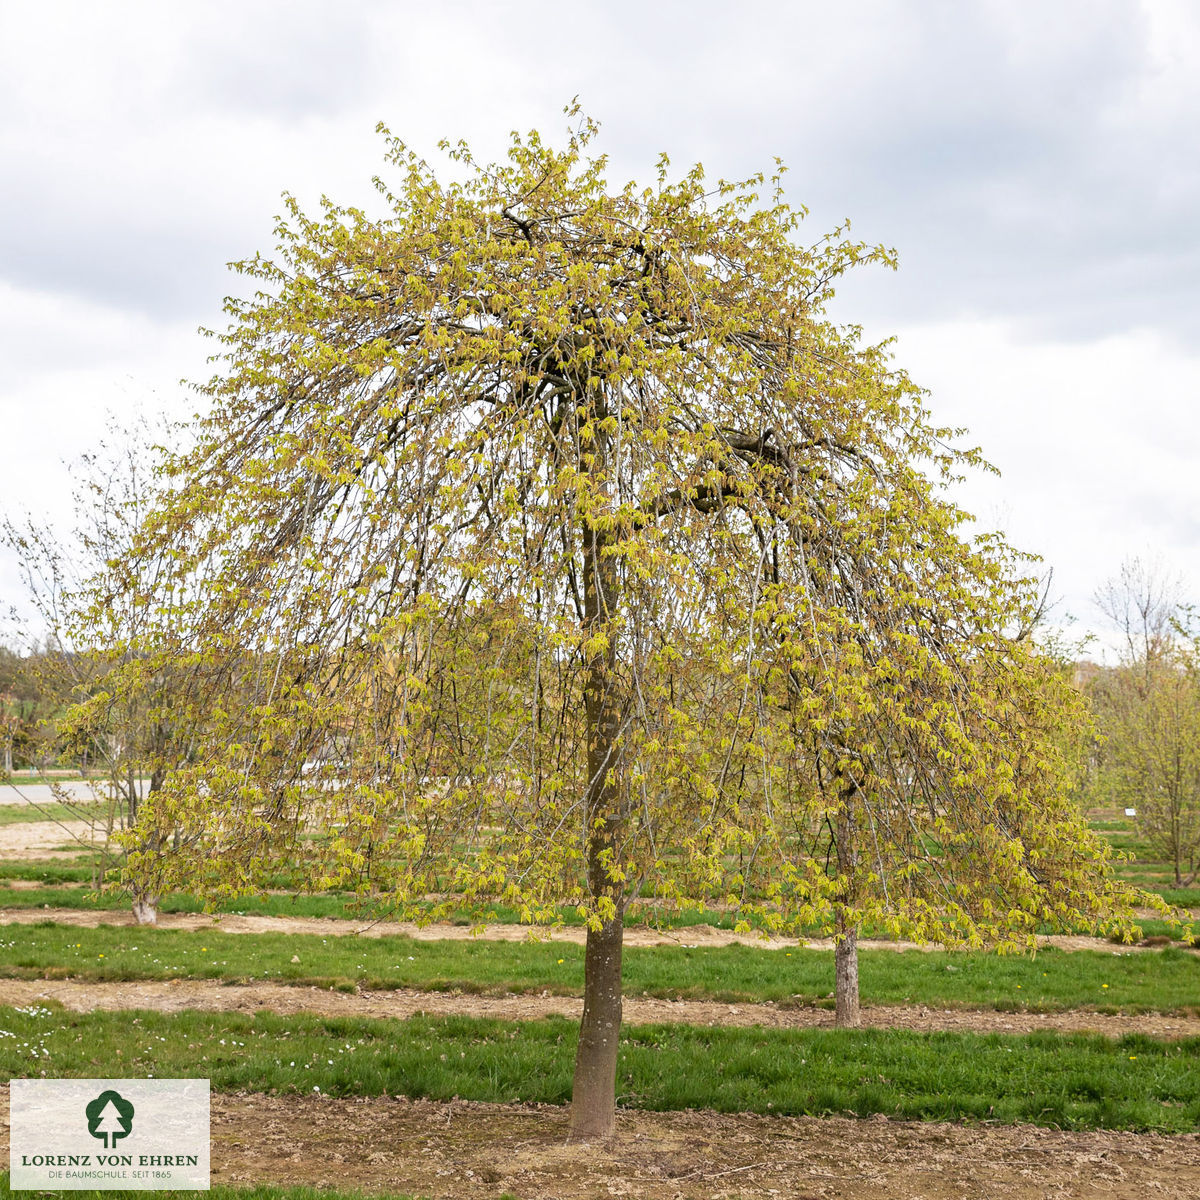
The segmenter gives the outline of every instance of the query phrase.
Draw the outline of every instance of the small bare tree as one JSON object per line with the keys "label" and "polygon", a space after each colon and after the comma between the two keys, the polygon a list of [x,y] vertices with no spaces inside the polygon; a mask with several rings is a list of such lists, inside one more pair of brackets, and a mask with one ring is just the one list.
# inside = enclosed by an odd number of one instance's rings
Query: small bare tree
{"label": "small bare tree", "polygon": [[1146,564],[1135,558],[1124,563],[1118,577],[1105,584],[1097,594],[1097,604],[1123,640],[1119,665],[1099,673],[1089,687],[1105,743],[1101,751],[1100,783],[1117,803],[1137,809],[1137,830],[1155,855],[1171,863],[1176,887],[1191,884],[1200,874],[1200,644],[1190,625],[1191,613],[1180,600],[1181,586],[1159,565]]}
{"label": "small bare tree", "polygon": [[[124,429],[111,419],[107,439],[76,464],[75,526],[68,538],[29,517],[22,524],[7,518],[0,527],[0,538],[16,552],[34,615],[28,639],[45,638],[47,648],[31,658],[41,693],[59,698],[49,732],[54,754],[83,766],[96,779],[93,796],[106,802],[103,847],[114,833],[125,849],[150,863],[166,850],[172,831],[141,820],[145,798],[160,788],[169,769],[188,758],[192,744],[196,711],[189,703],[191,678],[179,667],[183,656],[161,652],[186,640],[187,599],[175,582],[169,558],[138,553],[136,532],[162,495],[154,472],[170,428],[140,419]],[[156,923],[158,894],[153,871],[143,871],[136,880],[126,879],[137,923]],[[54,784],[57,801],[94,822],[94,803],[82,805],[76,792]]]}

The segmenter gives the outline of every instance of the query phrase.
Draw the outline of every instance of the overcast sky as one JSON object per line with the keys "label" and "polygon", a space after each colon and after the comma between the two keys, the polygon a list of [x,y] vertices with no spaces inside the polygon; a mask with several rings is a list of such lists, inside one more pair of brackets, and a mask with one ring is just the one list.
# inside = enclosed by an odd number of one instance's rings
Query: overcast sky
{"label": "overcast sky", "polygon": [[[648,178],[660,150],[680,169],[700,160],[712,176],[741,177],[785,159],[790,201],[809,207],[812,240],[848,217],[857,236],[898,248],[902,265],[843,285],[837,313],[877,338],[898,335],[897,361],[930,391],[934,416],[965,427],[1003,474],[966,485],[967,506],[1053,567],[1060,612],[1097,626],[1091,595],[1127,556],[1159,557],[1200,601],[1200,6],[1192,0],[956,0],[603,3],[216,2],[0,0],[0,511],[30,510],[69,523],[69,462],[100,434],[107,410],[191,412],[197,403],[178,384],[208,374],[199,326],[221,326],[221,298],[245,289],[223,264],[271,246],[272,221],[285,188],[312,205],[324,192],[340,203],[372,203],[371,176],[382,167],[378,120],[432,160],[440,137],[467,138],[481,159],[501,156],[512,128],[559,134],[572,96],[600,123],[613,179]],[[0,556],[0,606],[20,601],[13,560]]]}

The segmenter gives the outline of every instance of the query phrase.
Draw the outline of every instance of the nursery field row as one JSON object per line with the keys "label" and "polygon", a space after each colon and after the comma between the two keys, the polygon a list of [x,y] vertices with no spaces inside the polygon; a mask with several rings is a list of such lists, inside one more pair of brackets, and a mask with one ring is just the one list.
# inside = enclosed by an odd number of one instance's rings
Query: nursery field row
{"label": "nursery field row", "polygon": [[[33,1007],[58,1004],[77,1012],[144,1009],[159,1012],[194,1011],[291,1014],[402,1019],[417,1015],[466,1015],[518,1022],[559,1016],[578,1022],[582,1013],[581,997],[541,992],[487,995],[457,991],[336,989],[293,986],[273,982],[233,983],[229,981],[184,979],[101,982],[72,979],[0,978],[0,1006]],[[865,1005],[860,1012],[863,1028],[921,1031],[1019,1034],[1036,1032],[1095,1033],[1114,1038],[1137,1034],[1165,1040],[1200,1038],[1200,1016],[1138,1012],[1100,1012],[1089,1009],[1042,1011],[888,1005]],[[819,1029],[835,1028],[835,1014],[828,1005],[800,1006],[767,1002],[729,1004],[719,1001],[667,999],[636,996],[623,1000],[624,1021],[633,1024],[680,1024],[707,1026]]]}
{"label": "nursery field row", "polygon": [[[1122,1129],[1189,1132],[1200,1122],[1200,1039],[1169,1042],[1132,1034],[1116,1040],[1096,1035],[1043,1033],[1015,1036],[864,1030],[811,1030],[631,1025],[624,1028],[617,1081],[618,1101],[624,1108],[796,1115],[846,1114],[926,1121],[982,1120],[1081,1129]],[[76,1013],[41,1005],[0,1011],[0,1070],[12,1077],[46,1072],[56,1077],[120,1076],[207,1077],[215,1090],[358,1096],[401,1094],[411,1098],[565,1104],[570,1095],[577,1025],[568,1019],[510,1022],[459,1016],[379,1020],[299,1015],[136,1011]]]}
{"label": "nursery field row", "polygon": [[[372,921],[389,914],[386,908],[347,894],[302,894],[284,890],[208,905],[199,897],[182,892],[163,897],[159,910],[164,915],[213,913],[227,915],[253,915]],[[43,874],[80,874],[90,881],[90,876],[78,868],[60,867],[56,869],[0,876],[0,904],[6,909],[67,908],[85,912],[122,914],[129,910],[128,898],[113,892],[95,892],[89,882],[62,881],[56,884],[43,884],[38,877]],[[669,925],[682,931],[701,926],[733,930],[738,919],[729,912],[705,908],[670,915]],[[1184,939],[1188,932],[1157,917],[1144,916],[1137,921],[1142,937]],[[661,916],[665,923],[667,917],[646,903],[633,905],[626,913],[626,929],[654,926]],[[520,922],[517,909],[495,904],[488,909],[488,921],[515,924]],[[562,912],[562,927],[583,931],[583,922],[573,910]],[[471,926],[474,918],[465,912],[451,914],[451,919],[462,926]],[[814,926],[803,931],[807,937],[820,938],[823,930]],[[870,928],[863,930],[863,937],[872,937]],[[1048,926],[1040,932],[1047,936],[1052,932]]]}
{"label": "nursery field row", "polygon": [[[101,926],[90,928],[48,922],[0,927],[0,974],[15,978],[68,978],[97,981],[187,979],[262,981],[353,990],[407,988],[489,994],[532,992],[580,996],[583,984],[583,947],[574,941],[436,940],[394,935],[377,937],[323,936],[313,933],[231,933],[211,927],[199,930]],[[860,951],[860,988],[865,1003],[1047,1012],[1081,1008],[1112,1012],[1200,1013],[1200,955],[1179,949],[1124,951],[1042,950],[1035,955],[870,949]],[[720,946],[630,946],[624,958],[625,991],[630,996],[803,1006],[827,1002],[833,987],[833,954],[826,949],[768,949],[736,944]]]}

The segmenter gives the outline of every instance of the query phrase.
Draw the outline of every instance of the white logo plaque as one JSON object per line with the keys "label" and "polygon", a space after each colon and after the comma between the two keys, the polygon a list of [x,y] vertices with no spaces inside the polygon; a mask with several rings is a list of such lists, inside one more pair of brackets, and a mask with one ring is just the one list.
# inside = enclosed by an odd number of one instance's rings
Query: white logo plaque
{"label": "white logo plaque", "polygon": [[208,1079],[12,1079],[10,1085],[10,1185],[12,1190],[79,1190],[86,1189],[201,1190],[209,1189],[210,1153],[210,1091]]}

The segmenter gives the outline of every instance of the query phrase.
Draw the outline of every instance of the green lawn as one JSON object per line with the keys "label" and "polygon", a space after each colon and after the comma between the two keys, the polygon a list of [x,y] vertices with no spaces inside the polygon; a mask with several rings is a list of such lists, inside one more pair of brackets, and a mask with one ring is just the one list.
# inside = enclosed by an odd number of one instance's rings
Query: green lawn
{"label": "green lawn", "polygon": [[[127,897],[118,892],[97,893],[91,888],[92,872],[87,868],[46,864],[20,864],[23,873],[6,874],[0,868],[0,906],[7,908],[40,908],[45,906],[91,911],[126,912],[130,905]],[[193,894],[177,893],[164,896],[159,907],[164,914],[210,912],[275,916],[300,916],[370,921],[389,914],[381,904],[349,894],[320,893],[312,894],[289,891],[262,895],[249,895],[211,905]],[[677,915],[671,924],[679,928],[702,924],[732,929],[736,920],[727,913],[698,910]],[[518,909],[495,904],[488,909],[492,921],[520,924]],[[647,910],[635,908],[626,914],[626,924],[633,927],[647,923]],[[48,887],[13,889],[10,880],[47,881]],[[450,922],[464,927],[473,924],[475,919],[464,912],[451,914]],[[582,926],[582,920],[573,909],[563,913],[563,924]]]}
{"label": "green lawn", "polygon": [[[129,900],[119,892],[96,893],[89,887],[70,886],[75,882],[91,882],[92,874],[86,866],[39,864],[0,865],[0,908],[36,908],[49,907],[96,911],[127,912]],[[368,920],[389,917],[385,905],[350,894],[286,892],[245,896],[211,905],[196,896],[183,892],[164,896],[159,908],[164,914],[207,912],[278,916],[303,916]],[[663,924],[682,930],[699,923],[732,930],[737,918],[729,913],[702,909],[674,915]],[[1159,919],[1144,919],[1138,923],[1143,936],[1181,937],[1181,930]],[[626,912],[625,923],[629,928],[656,923],[654,911],[649,905],[634,905]],[[504,905],[491,905],[488,910],[492,921],[520,924],[519,911]],[[563,924],[578,927],[583,921],[572,908],[562,911]],[[46,883],[47,887],[12,889],[9,881],[18,879]],[[452,923],[467,926],[476,919],[465,912],[451,914]],[[805,931],[808,937],[826,936],[828,931],[814,926]],[[1042,933],[1062,932],[1046,926]],[[871,929],[865,929],[862,936],[873,936]],[[1186,900],[1170,901],[1183,904]]]}
{"label": "green lawn", "polygon": [[0,887],[6,886],[10,880],[35,881],[50,885],[69,883],[90,883],[94,876],[95,868],[90,861],[86,864],[75,862],[71,863],[21,862],[0,862]]}
{"label": "green lawn", "polygon": [[[75,928],[44,922],[0,930],[0,974],[18,977],[71,977],[89,980],[203,978],[342,987],[446,989],[493,993],[539,991],[579,995],[583,984],[583,947],[561,942],[420,941],[400,936],[376,938],[306,934],[233,934],[124,927]],[[1046,1011],[1088,1007],[1107,1011],[1200,1011],[1200,957],[1178,949],[1133,952],[1041,951],[1036,956],[876,950],[860,951],[860,977],[863,1002]],[[763,1001],[803,1004],[822,1000],[833,990],[833,953],[820,950],[770,950],[736,945],[690,949],[681,947],[627,948],[624,957],[625,994],[744,1002]]]}
{"label": "green lawn", "polygon": [[1136,828],[1136,818],[1126,818],[1119,810],[1110,810],[1102,814],[1094,813],[1088,822],[1093,831],[1101,835],[1113,848],[1129,858],[1115,863],[1117,876],[1145,890],[1161,893],[1168,903],[1188,907],[1200,906],[1200,887],[1175,888],[1174,873],[1171,865],[1156,858],[1148,842],[1143,839]]}
{"label": "green lawn", "polygon": [[[47,784],[71,782],[81,782],[86,779],[80,772],[67,769],[53,770],[48,774],[22,767],[8,775],[0,774],[0,786],[27,786],[31,784]],[[92,775],[90,781],[98,785],[104,781]]]}
{"label": "green lawn", "polygon": [[[64,907],[84,910],[123,912],[128,908],[127,898],[119,892],[96,893],[91,886],[96,876],[92,864],[77,857],[70,863],[25,862],[0,863],[0,905],[9,908]],[[297,889],[297,880],[286,875],[277,875],[263,884],[274,892],[219,902],[215,911],[261,915],[303,916],[368,920],[387,915],[386,905],[349,894],[307,894]],[[1132,883],[1160,893],[1169,903],[1185,907],[1200,907],[1200,887],[1177,889],[1170,885],[1171,877],[1162,863],[1136,861],[1118,863],[1118,873]],[[1092,821],[1092,827],[1121,849],[1143,856],[1148,850],[1132,830],[1132,822],[1118,815],[1108,819]],[[670,923],[682,930],[695,923],[730,929],[737,919],[729,913],[703,909],[669,916]],[[165,913],[194,913],[215,910],[195,895],[175,894],[163,897],[160,909]],[[650,902],[632,904],[625,917],[628,925],[652,923],[660,916]],[[1139,922],[1144,936],[1181,938],[1183,931],[1155,918]],[[41,819],[35,810],[0,805],[0,823]],[[516,923],[520,917],[515,909],[496,904],[490,908],[493,920]],[[73,807],[52,805],[44,807],[62,820],[77,815]],[[570,907],[561,913],[564,924],[578,925],[581,919]],[[44,884],[37,888],[13,888],[8,885],[15,880]],[[452,916],[455,923],[466,925],[474,919],[463,913]],[[824,931],[815,927],[807,931],[809,936],[820,936]],[[1058,932],[1047,927],[1041,932]]]}
{"label": "green lawn", "polygon": [[[1025,1037],[891,1031],[821,1031],[642,1026],[625,1028],[618,1071],[618,1099],[623,1106],[655,1110],[706,1109],[786,1115],[883,1114],[903,1119],[1026,1122],[1063,1128],[1192,1131],[1200,1120],[1200,1038],[1172,1044],[1138,1036],[1114,1040],[1098,1036],[1038,1034]],[[367,1020],[269,1014],[113,1012],[80,1014],[35,1007],[0,1011],[0,1070],[16,1076],[44,1071],[63,1078],[121,1074],[211,1078],[214,1089],[354,1095],[400,1094],[438,1099],[567,1103],[571,1086],[577,1025],[564,1019],[516,1023],[460,1017]]]}
{"label": "green lawn", "polygon": [[77,804],[63,804],[56,801],[36,804],[0,804],[0,826],[51,821],[67,821],[90,820],[102,822],[112,806],[104,802],[81,802]]}

